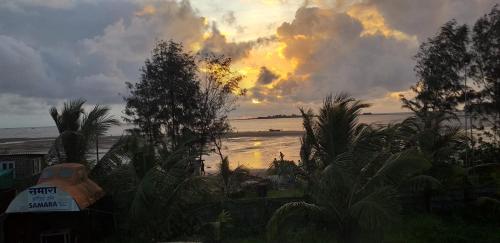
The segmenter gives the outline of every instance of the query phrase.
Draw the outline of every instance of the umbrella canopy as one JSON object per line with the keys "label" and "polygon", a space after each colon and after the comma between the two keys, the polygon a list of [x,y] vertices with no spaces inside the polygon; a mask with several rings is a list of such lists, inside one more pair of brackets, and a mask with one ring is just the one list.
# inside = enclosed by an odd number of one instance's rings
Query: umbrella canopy
{"label": "umbrella canopy", "polygon": [[45,168],[40,177],[37,185],[29,188],[18,194],[8,207],[6,213],[43,212],[74,211],[79,211],[90,206],[104,196],[104,191],[98,185],[88,178],[86,169],[83,165],[75,163],[65,163]]}

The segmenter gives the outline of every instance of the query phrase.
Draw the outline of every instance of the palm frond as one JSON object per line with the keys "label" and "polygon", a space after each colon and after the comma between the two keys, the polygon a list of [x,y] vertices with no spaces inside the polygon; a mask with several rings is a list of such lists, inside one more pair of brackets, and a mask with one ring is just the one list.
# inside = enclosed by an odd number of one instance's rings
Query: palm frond
{"label": "palm frond", "polygon": [[302,115],[303,119],[304,134],[301,139],[300,155],[304,169],[309,173],[313,173],[318,167],[315,160],[314,151],[318,146],[316,136],[314,132],[314,119],[313,121],[314,113],[310,109],[306,111],[300,107],[300,111]]}
{"label": "palm frond", "polygon": [[74,99],[64,103],[63,108],[58,119],[61,127],[61,131],[75,131],[79,130],[80,126],[80,122],[81,115],[84,113],[83,106],[87,100],[81,98],[79,99]]}
{"label": "palm frond", "polygon": [[408,150],[393,155],[389,158],[373,176],[370,181],[373,183],[388,182],[392,184],[396,184],[403,181],[404,179],[414,175],[427,169],[431,166],[430,162],[419,152],[415,150]]}
{"label": "palm frond", "polygon": [[396,220],[400,207],[398,199],[398,193],[394,187],[390,186],[376,188],[369,194],[353,204],[350,208],[350,213],[353,219],[356,219],[359,225],[368,230],[372,230],[381,228],[390,222]]}
{"label": "palm frond", "polygon": [[500,200],[494,198],[488,197],[481,197],[477,199],[475,203],[476,205],[477,206],[482,209],[486,212],[496,215],[500,215]]}
{"label": "palm frond", "polygon": [[299,227],[304,225],[309,222],[320,222],[327,221],[326,215],[323,209],[315,205],[304,202],[292,202],[284,205],[277,209],[269,221],[267,225],[267,237],[269,242],[276,242],[282,239],[283,234],[286,234],[288,230],[292,229],[294,227]]}
{"label": "palm frond", "polygon": [[132,136],[123,136],[118,139],[100,160],[96,162],[96,165],[92,168],[90,173],[90,177],[98,181],[102,178],[107,176],[117,167],[121,166],[124,161],[130,161],[131,157],[131,151],[127,150],[128,146],[131,142]]}
{"label": "palm frond", "polygon": [[120,123],[113,116],[109,115],[110,108],[106,106],[95,105],[91,111],[83,115],[81,127],[81,130],[84,135],[90,139],[94,139],[95,137],[104,135],[109,128],[114,125],[118,125]]}
{"label": "palm frond", "polygon": [[56,107],[51,107],[49,110],[49,114],[50,114],[55,123],[59,133],[61,133],[63,132],[63,128],[60,120],[60,116]]}
{"label": "palm frond", "polygon": [[417,175],[412,177],[407,180],[404,181],[401,185],[401,187],[405,188],[409,188],[411,191],[415,192],[419,192],[427,190],[436,190],[442,188],[442,184],[439,180],[432,176],[421,174],[423,175]]}
{"label": "palm frond", "polygon": [[349,146],[351,145],[356,133],[363,124],[358,124],[358,118],[362,109],[370,106],[370,105],[356,100],[346,94],[342,93],[334,97],[329,96],[325,99],[322,107],[319,112],[317,134],[320,153],[323,161],[327,163],[333,161],[336,156],[348,150]]}

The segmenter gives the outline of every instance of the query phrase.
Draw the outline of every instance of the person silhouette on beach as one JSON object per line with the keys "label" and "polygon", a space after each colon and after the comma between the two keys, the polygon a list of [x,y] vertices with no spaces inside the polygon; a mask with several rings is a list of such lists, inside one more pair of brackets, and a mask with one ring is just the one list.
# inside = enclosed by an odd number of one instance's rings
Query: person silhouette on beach
{"label": "person silhouette on beach", "polygon": [[205,175],[205,170],[204,169],[205,165],[204,164],[204,160],[201,160],[200,163],[200,167],[201,175]]}

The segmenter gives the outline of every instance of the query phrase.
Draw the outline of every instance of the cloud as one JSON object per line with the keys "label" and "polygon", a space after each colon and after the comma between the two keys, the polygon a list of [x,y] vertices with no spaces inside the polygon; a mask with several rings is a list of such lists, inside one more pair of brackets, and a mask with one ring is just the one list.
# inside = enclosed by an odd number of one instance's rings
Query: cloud
{"label": "cloud", "polygon": [[[268,110],[279,110],[286,104],[318,104],[326,94],[346,91],[359,98],[374,102],[373,112],[400,111],[399,92],[409,95],[407,89],[417,80],[412,70],[415,64],[412,59],[422,41],[436,33],[441,25],[454,18],[461,22],[473,24],[476,19],[487,12],[495,3],[491,0],[448,0],[438,1],[426,0],[420,1],[404,0],[329,1],[325,0],[308,1],[297,11],[293,20],[282,23],[277,29],[277,41],[281,46],[279,51],[285,59],[296,63],[288,74],[273,82],[271,86],[264,86],[256,82],[251,90],[252,97],[266,103]],[[252,103],[250,98],[244,107],[251,107]],[[266,68],[275,68],[270,63]]]}
{"label": "cloud", "polygon": [[[187,51],[195,52],[201,50],[229,56],[236,60],[246,57],[251,49],[272,41],[274,37],[262,37],[251,41],[236,43],[229,40],[217,28],[216,23],[210,28],[205,17],[201,16],[191,5],[189,1],[163,1],[159,0],[141,1],[130,0],[126,1],[95,1],[91,0],[73,1],[54,0],[49,2],[11,1],[0,3],[0,69],[2,73],[0,77],[0,94],[5,99],[43,99],[48,103],[55,104],[68,99],[84,96],[91,103],[122,104],[122,98],[127,92],[124,82],[133,82],[139,80],[140,69],[157,40],[172,40],[182,43]],[[13,102],[8,110],[11,114],[18,105],[19,110],[25,111],[27,106],[22,106],[17,102]],[[2,105],[0,112],[6,111],[6,107]]]}
{"label": "cloud", "polygon": [[75,1],[71,0],[4,0],[4,1],[0,3],[0,6],[6,7],[10,8],[14,10],[21,10],[22,8],[31,7],[42,7],[58,9],[66,9],[74,6]]}
{"label": "cloud", "polygon": [[[71,6],[59,7],[55,5],[41,6],[37,3],[29,4],[15,2],[16,10],[12,5],[0,4],[0,69],[0,95],[4,101],[10,99],[45,100],[41,103],[45,112],[48,108],[48,104],[57,104],[64,100],[81,97],[87,98],[88,103],[121,104],[123,95],[127,93],[125,81],[133,82],[139,79],[140,69],[157,40],[172,40],[183,43],[187,51],[191,51],[197,43],[203,45],[203,36],[207,29],[206,21],[191,6],[189,1],[148,1],[144,3],[133,1],[93,1],[71,1]],[[18,102],[9,102],[10,107],[0,106],[0,113],[7,114],[22,113],[30,107],[34,109],[40,107],[23,105]]]}
{"label": "cloud", "polygon": [[219,55],[224,55],[233,59],[234,60],[238,60],[247,57],[249,53],[252,49],[261,45],[264,45],[275,40],[275,37],[260,37],[255,40],[242,42],[234,42],[228,41],[226,36],[220,32],[218,28],[216,23],[212,24],[211,32],[207,38],[203,42],[203,47],[200,51],[201,54],[211,53]]}
{"label": "cloud", "polygon": [[229,25],[234,25],[236,22],[236,17],[234,11],[227,11],[222,17],[224,23],[228,24]]}
{"label": "cloud", "polygon": [[275,80],[279,78],[279,75],[274,73],[270,70],[264,66],[262,66],[257,80],[257,84],[264,85],[270,84],[271,83]]}
{"label": "cloud", "polygon": [[[185,48],[194,52],[223,54],[232,58],[236,67],[246,78],[244,86],[250,90],[250,96],[242,101],[241,112],[255,111],[250,99],[261,100],[260,110],[275,111],[288,107],[292,110],[303,104],[319,104],[325,94],[346,91],[360,98],[375,100],[394,106],[396,102],[389,94],[406,90],[415,81],[412,58],[421,42],[436,32],[442,24],[455,17],[459,22],[472,23],[492,7],[496,0],[351,0],[310,0],[295,12],[295,16],[280,19],[272,18],[260,27],[272,36],[250,36],[259,32],[244,19],[238,8],[244,5],[236,1],[229,6],[234,12],[221,9],[212,16],[204,16],[188,1],[138,0],[49,0],[45,1],[5,0],[0,2],[0,98],[0,114],[19,114],[56,104],[62,100],[84,96],[92,103],[120,104],[122,95],[126,92],[124,82],[139,80],[140,69],[156,41],[161,39],[182,42]],[[237,43],[233,32],[227,34],[208,20],[221,19],[234,33],[241,33],[245,25],[245,41]],[[269,4],[272,9],[290,9],[297,1],[275,0],[261,0],[258,5]],[[268,11],[264,16],[272,16]]]}
{"label": "cloud", "polygon": [[[27,97],[43,97],[49,99],[66,99],[78,97],[83,95],[91,102],[119,103],[125,91],[124,81],[134,81],[138,79],[139,69],[157,40],[161,39],[182,42],[189,51],[192,44],[201,40],[206,27],[203,19],[197,14],[188,1],[175,2],[150,1],[144,6],[126,2],[116,9],[121,16],[109,17],[101,12],[101,8],[106,9],[110,6],[106,2],[84,3],[72,3],[78,5],[69,9],[36,9],[35,13],[13,13],[7,9],[0,7],[0,12],[5,14],[0,19],[15,16],[16,23],[5,21],[11,25],[0,26],[5,35],[0,36],[0,65],[2,72],[0,79],[1,89],[0,94],[21,95]],[[69,15],[74,13],[77,20],[82,14],[86,17],[98,15],[93,22],[81,21],[82,28],[76,28],[76,24]],[[54,27],[38,20],[41,13],[48,23],[57,23],[61,33],[56,33]],[[34,31],[24,26],[32,26],[40,30]],[[78,29],[82,32],[75,32]]]}
{"label": "cloud", "polygon": [[278,91],[268,92],[273,96],[279,95],[294,101],[319,101],[329,93],[344,91],[362,98],[376,97],[389,91],[399,90],[409,86],[414,80],[411,72],[413,64],[411,57],[416,48],[416,43],[410,39],[401,38],[378,31],[367,33],[361,21],[345,13],[339,13],[333,10],[315,7],[303,7],[298,10],[293,21],[284,23],[277,29],[278,41],[284,43],[283,53],[286,59],[297,60],[298,64],[292,74],[280,80],[274,87]]}
{"label": "cloud", "polygon": [[[8,36],[0,35],[0,64],[1,76],[0,81],[1,93],[14,93],[29,96],[37,96],[39,92],[45,94],[57,92],[57,84],[50,80],[40,53],[25,43]],[[48,87],[52,85],[55,87]]]}
{"label": "cloud", "polygon": [[430,36],[434,34],[438,31],[439,26],[452,19],[457,19],[457,21],[464,23],[473,24],[477,18],[488,12],[499,1],[495,0],[417,0],[366,0],[364,4],[373,6],[378,9],[391,27],[399,30],[408,34],[418,36],[419,41],[423,41]]}

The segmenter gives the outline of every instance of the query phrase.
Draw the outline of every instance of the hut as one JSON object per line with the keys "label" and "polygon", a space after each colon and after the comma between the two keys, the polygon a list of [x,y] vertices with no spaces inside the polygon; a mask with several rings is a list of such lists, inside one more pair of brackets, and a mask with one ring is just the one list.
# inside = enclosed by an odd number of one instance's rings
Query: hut
{"label": "hut", "polygon": [[105,193],[98,185],[88,178],[86,169],[83,165],[75,163],[66,163],[48,167],[43,170],[36,185],[28,188],[17,195],[9,205],[6,211],[7,216],[4,223],[5,242],[62,242],[66,243],[77,242],[91,242],[113,229],[113,219],[110,206],[105,201]]}
{"label": "hut", "polygon": [[11,201],[15,196],[16,192],[14,188],[13,170],[2,170],[4,171],[0,171],[0,215],[4,212]]}
{"label": "hut", "polygon": [[13,177],[16,179],[23,179],[30,178],[34,176],[39,175],[41,171],[43,166],[43,162],[45,158],[45,154],[39,153],[21,153],[19,154],[0,154],[0,172],[9,170],[13,170]]}

